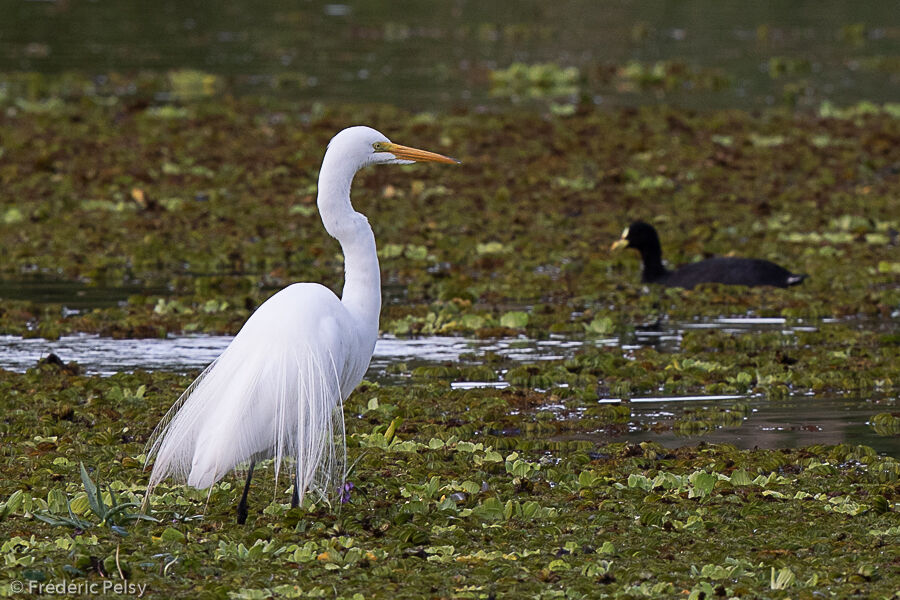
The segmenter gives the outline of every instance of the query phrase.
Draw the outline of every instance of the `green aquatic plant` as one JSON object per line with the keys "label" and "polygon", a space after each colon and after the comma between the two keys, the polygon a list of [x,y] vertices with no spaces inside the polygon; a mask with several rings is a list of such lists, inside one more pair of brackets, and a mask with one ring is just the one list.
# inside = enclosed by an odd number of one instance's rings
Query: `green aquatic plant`
{"label": "green aquatic plant", "polygon": [[[550,438],[539,428],[527,434],[532,408],[560,400],[525,390],[453,390],[424,381],[396,385],[366,383],[347,401],[347,446],[354,465],[352,499],[337,511],[309,502],[296,509],[272,500],[244,527],[233,526],[231,512],[242,482],[226,478],[207,493],[182,486],[160,486],[151,517],[124,537],[99,522],[86,496],[90,485],[60,490],[59,478],[80,467],[65,457],[74,454],[104,467],[110,486],[95,486],[108,512],[114,502],[126,503],[145,485],[143,437],[120,432],[122,420],[147,433],[189,377],[163,373],[121,374],[106,378],[70,374],[58,369],[33,370],[23,374],[0,372],[0,387],[16,427],[0,427],[5,447],[16,451],[0,455],[3,471],[0,531],[4,578],[93,581],[124,576],[167,595],[199,594],[327,594],[323,586],[342,585],[349,595],[413,597],[402,591],[414,581],[450,595],[460,584],[535,596],[553,580],[572,597],[593,597],[599,584],[610,594],[629,595],[656,587],[659,595],[722,587],[727,595],[767,594],[785,567],[796,575],[791,591],[842,593],[860,588],[873,595],[893,593],[890,558],[884,551],[896,535],[898,460],[855,446],[815,446],[792,450],[741,450],[722,444],[667,449],[655,443],[631,444]],[[586,427],[630,417],[627,405],[594,405],[598,413],[585,416]],[[84,530],[38,520],[37,513],[64,519],[70,504],[76,517],[92,524]],[[278,498],[274,479],[262,477],[260,497]],[[577,356],[570,365],[600,365],[599,355]],[[523,428],[517,436],[490,431],[491,425]],[[452,434],[467,418],[474,421],[466,436]]]}
{"label": "green aquatic plant", "polygon": [[551,63],[542,63],[529,65],[522,63],[514,63],[505,69],[496,69],[491,72],[491,95],[515,98],[519,97],[530,98],[549,98],[574,95],[578,92],[579,72],[576,67],[564,67]]}
{"label": "green aquatic plant", "polygon": [[635,60],[631,60],[615,69],[615,85],[619,88],[628,91],[635,91],[631,88],[671,91],[680,90],[721,90],[732,86],[732,80],[720,70],[696,67],[679,60],[664,60],[648,63]]}
{"label": "green aquatic plant", "polygon": [[890,116],[894,118],[900,118],[900,103],[886,103],[882,105],[878,105],[867,101],[862,101],[856,104],[842,108],[827,100],[822,102],[819,108],[819,113],[822,117],[848,120],[855,119],[882,114]]}
{"label": "green aquatic plant", "polygon": [[[337,247],[315,226],[312,202],[322,137],[334,122],[360,119],[401,125],[397,135],[432,137],[479,157],[477,172],[455,171],[443,185],[452,195],[406,172],[390,185],[370,176],[356,182],[364,195],[383,199],[366,208],[379,229],[384,276],[398,295],[383,311],[381,330],[402,335],[464,333],[487,337],[514,333],[498,322],[508,312],[528,312],[528,325],[511,329],[534,336],[584,331],[585,311],[614,311],[616,333],[663,315],[673,319],[751,314],[810,318],[879,315],[900,302],[891,265],[894,183],[889,175],[896,148],[888,142],[900,123],[880,106],[847,120],[795,114],[713,111],[703,116],[663,107],[630,111],[581,109],[564,120],[548,118],[526,138],[521,136],[524,115],[461,115],[440,132],[435,120],[387,108],[283,108],[274,122],[265,121],[273,108],[245,98],[231,103],[197,100],[177,125],[139,107],[112,129],[117,108],[64,101],[59,110],[6,117],[0,180],[16,202],[0,201],[0,245],[8,250],[0,266],[0,279],[17,281],[37,274],[105,289],[138,282],[149,290],[101,307],[80,309],[11,298],[0,284],[0,332],[53,337],[80,330],[114,336],[156,336],[184,332],[233,333],[274,290],[297,280],[319,280],[336,288],[342,260]],[[790,292],[707,289],[656,296],[635,283],[636,262],[600,252],[642,205],[647,194],[666,196],[658,218],[672,234],[665,252],[673,264],[695,261],[709,253],[760,256],[811,274],[803,289]],[[796,210],[819,197],[835,199],[808,211]],[[780,185],[796,172],[805,174],[789,190]],[[44,191],[45,173],[52,171],[57,185]],[[101,210],[106,227],[101,238],[94,225]],[[427,210],[433,216],[423,223],[408,216]],[[135,152],[126,151],[137,136],[147,142]],[[613,200],[624,194],[634,198],[629,208]],[[263,201],[248,190],[273,190]],[[101,243],[113,250],[97,254],[92,248]],[[93,143],[90,132],[101,132],[102,143]],[[217,141],[216,130],[234,134]],[[482,175],[500,184],[484,186]],[[478,155],[487,146],[497,154]],[[273,152],[271,139],[284,145]],[[92,154],[72,151],[91,146]]]}
{"label": "green aquatic plant", "polygon": [[182,101],[214,96],[221,92],[223,85],[220,77],[214,74],[190,69],[181,69],[168,72],[168,77],[173,98]]}
{"label": "green aquatic plant", "polygon": [[900,436],[900,414],[896,413],[880,413],[873,416],[870,421],[870,425],[879,435],[888,436]]}
{"label": "green aquatic plant", "polygon": [[[634,396],[748,394],[754,404],[801,398],[813,407],[823,393],[873,403],[868,429],[892,434],[900,346],[891,316],[900,306],[895,236],[899,121],[892,104],[822,105],[822,115],[796,111],[684,110],[662,106],[618,110],[554,95],[572,114],[459,113],[438,117],[379,107],[232,99],[146,106],[126,97],[111,105],[93,102],[76,81],[54,102],[49,81],[35,80],[31,97],[2,87],[0,274],[5,283],[40,274],[112,293],[113,302],[84,308],[14,296],[14,286],[0,285],[0,332],[54,338],[74,331],[131,338],[197,332],[233,334],[273,290],[298,280],[319,280],[338,290],[343,257],[316,226],[312,201],[322,144],[338,123],[365,121],[389,126],[405,139],[434,139],[466,161],[440,188],[415,172],[399,172],[389,185],[375,172],[356,179],[379,240],[386,291],[381,331],[401,335],[525,336],[540,341],[557,332],[580,345],[568,359],[522,363],[474,350],[450,365],[394,364],[384,380],[366,382],[346,401],[348,454],[355,463],[351,500],[337,509],[310,502],[290,509],[284,483],[263,477],[258,497],[268,499],[245,529],[230,524],[241,481],[228,477],[206,493],[176,484],[159,487],[150,520],[135,526],[112,506],[136,501],[147,485],[145,438],[192,377],[174,373],[120,373],[104,379],[49,362],[24,373],[0,372],[4,419],[0,424],[0,574],[6,580],[75,578],[94,583],[126,576],[149,584],[156,595],[203,597],[361,596],[370,597],[467,596],[667,597],[891,596],[897,588],[890,549],[897,545],[897,457],[850,445],[744,450],[680,437],[680,449],[654,444],[655,431],[670,435],[738,426],[746,412],[745,400],[678,411],[674,418],[649,424],[632,414]],[[728,252],[777,260],[812,275],[801,290],[737,290],[724,286],[662,291],[639,283],[638,263],[605,252],[628,221],[652,217],[672,233],[665,251],[674,265]],[[644,63],[648,84],[580,68],[577,95],[595,83],[668,95],[686,91],[697,73],[689,68]],[[96,485],[107,515],[132,534],[123,538],[91,508],[85,484],[70,482],[75,457],[101,469],[109,486]],[[775,324],[746,327],[718,322],[721,317],[781,318]],[[505,389],[457,389],[452,382],[505,380]],[[139,94],[165,94],[169,81],[148,82]],[[36,515],[89,522],[84,528],[41,521]],[[625,444],[617,435],[628,431],[646,442]],[[97,94],[129,80],[97,84]]]}
{"label": "green aquatic plant", "polygon": [[[80,517],[89,510],[99,520],[99,525],[105,525],[122,536],[129,534],[123,526],[142,520],[157,522],[159,520],[134,509],[140,508],[140,503],[136,501],[121,502],[111,487],[107,489],[105,502],[104,494],[93,481],[82,463],[80,463],[80,475],[85,493],[70,500],[59,490],[55,488],[49,492],[46,510],[34,512],[34,518],[54,526],[67,526],[77,529],[84,530],[96,525],[92,522]],[[16,511],[15,504],[8,501],[5,511]],[[69,516],[61,516],[64,508]]]}

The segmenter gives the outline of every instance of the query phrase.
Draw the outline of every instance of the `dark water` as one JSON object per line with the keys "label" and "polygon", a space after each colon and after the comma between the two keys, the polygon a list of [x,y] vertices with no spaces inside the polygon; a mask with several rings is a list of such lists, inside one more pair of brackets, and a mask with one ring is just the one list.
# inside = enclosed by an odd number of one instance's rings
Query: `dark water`
{"label": "dark water", "polygon": [[[877,435],[867,422],[874,414],[898,410],[898,395],[852,396],[830,394],[814,396],[801,395],[775,401],[757,395],[734,396],[654,397],[630,399],[632,430],[612,436],[601,432],[591,438],[599,441],[622,440],[636,441],[653,440],[671,447],[694,444],[700,441],[730,443],[742,448],[792,447],[813,444],[866,444],[883,453],[900,457],[900,438]],[[82,334],[53,341],[0,336],[0,368],[21,372],[35,365],[38,359],[52,352],[66,361],[77,361],[87,372],[105,375],[138,369],[187,372],[200,370],[220,354],[232,339],[227,336],[194,336],[160,339],[118,340]],[[405,362],[407,370],[417,366],[465,362],[468,355],[480,356],[489,352],[500,356],[508,365],[570,357],[586,344],[621,347],[617,338],[586,341],[559,337],[547,340],[512,338],[496,340],[472,340],[455,337],[434,337],[405,339],[383,336],[377,343],[367,379],[398,384],[405,376],[389,373],[389,366]],[[740,427],[725,427],[689,436],[675,434],[670,425],[687,411],[706,407],[729,406],[739,402],[751,409]],[[785,327],[784,323],[726,319],[724,323],[694,323],[693,326],[716,326],[739,333],[757,330],[761,327]],[[673,342],[679,338],[679,328],[666,333],[638,339],[643,343],[657,344],[662,336]],[[455,382],[452,387],[504,387],[506,382]],[[620,400],[611,398],[601,401],[614,403]],[[655,426],[663,432],[646,431]],[[791,328],[784,328],[785,335],[791,335]]]}
{"label": "dark water", "polygon": [[[900,10],[895,0],[790,2],[574,0],[565,2],[521,0],[514,3],[461,1],[400,3],[393,1],[340,2],[223,0],[212,5],[195,2],[124,0],[120,2],[93,2],[0,0],[0,72],[79,73],[89,75],[163,73],[177,69],[192,69],[220,76],[212,91],[273,94],[306,101],[384,102],[415,109],[510,105],[510,98],[491,94],[491,71],[517,63],[551,63],[579,69],[577,89],[567,96],[602,105],[668,102],[693,107],[725,106],[756,107],[783,103],[816,106],[825,98],[844,104],[864,100],[896,102],[900,71]],[[652,74],[625,82],[607,75],[632,60],[651,66],[657,61],[677,60],[693,72],[722,75],[718,83],[692,77],[660,83]]]}
{"label": "dark water", "polygon": [[[710,443],[729,443],[741,448],[769,448],[798,447],[816,444],[862,444],[870,446],[880,453],[900,457],[900,436],[878,436],[868,423],[872,416],[879,413],[898,411],[898,396],[843,396],[831,394],[812,396],[802,395],[776,401],[758,397],[748,397],[740,401],[750,407],[751,412],[740,427],[723,427],[687,437],[661,427],[661,432],[636,431],[626,434],[625,438],[634,442],[649,440],[658,442],[668,447],[678,447],[701,440]],[[704,408],[729,403],[727,399],[720,400],[700,399],[684,401],[668,398],[648,398],[638,402],[632,401],[632,420],[646,426],[671,424],[688,409]]]}
{"label": "dark water", "polygon": [[91,309],[112,307],[124,302],[132,295],[151,295],[164,294],[168,292],[164,287],[147,287],[140,285],[99,286],[73,281],[42,278],[15,280],[0,280],[0,300],[21,300],[41,304],[58,304],[64,307],[63,311],[68,313]]}

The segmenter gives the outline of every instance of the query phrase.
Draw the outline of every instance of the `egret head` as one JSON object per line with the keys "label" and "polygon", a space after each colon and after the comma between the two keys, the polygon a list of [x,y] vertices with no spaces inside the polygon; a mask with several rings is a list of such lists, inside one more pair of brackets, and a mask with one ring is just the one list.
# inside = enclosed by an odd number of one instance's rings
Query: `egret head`
{"label": "egret head", "polygon": [[456,164],[460,161],[439,154],[392,143],[386,136],[374,129],[364,126],[354,126],[343,130],[334,136],[328,146],[327,154],[335,154],[348,164],[355,164],[357,169],[372,164],[409,164],[415,162],[438,162]]}
{"label": "egret head", "polygon": [[639,250],[646,248],[659,247],[660,243],[656,230],[652,225],[642,221],[636,221],[624,230],[620,239],[613,243],[610,249],[615,250],[622,248],[634,248]]}

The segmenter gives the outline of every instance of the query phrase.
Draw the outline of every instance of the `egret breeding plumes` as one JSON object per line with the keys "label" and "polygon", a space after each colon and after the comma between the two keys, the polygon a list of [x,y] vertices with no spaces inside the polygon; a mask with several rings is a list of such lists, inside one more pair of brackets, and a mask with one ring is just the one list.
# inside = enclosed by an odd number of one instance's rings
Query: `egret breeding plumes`
{"label": "egret breeding plumes", "polygon": [[690,289],[702,283],[715,283],[750,286],[773,286],[783,288],[799,284],[808,276],[804,274],[795,274],[770,261],[759,259],[728,257],[716,257],[685,265],[671,271],[663,265],[660,241],[655,228],[646,222],[636,221],[625,229],[620,239],[612,244],[611,250],[627,247],[636,249],[641,255],[643,264],[642,283],[657,283],[672,287],[680,287]]}
{"label": "egret breeding plumes", "polygon": [[238,510],[238,522],[246,520],[247,493],[256,460],[274,458],[276,482],[284,459],[291,459],[294,475],[293,506],[297,506],[309,489],[324,494],[336,491],[344,479],[343,402],[364,376],[375,347],[381,304],[380,274],[373,231],[365,216],[355,211],[350,202],[350,187],[356,171],[370,164],[408,164],[419,161],[458,163],[449,157],[392,143],[375,129],[359,126],[340,131],[328,144],[319,174],[317,204],[325,230],[340,243],[345,262],[345,280],[341,299],[318,283],[295,283],[272,296],[253,313],[228,347],[185,391],[153,433],[147,456],[154,461],[146,498],[159,482],[170,476],[198,489],[206,489],[239,465],[248,464],[248,475]]}

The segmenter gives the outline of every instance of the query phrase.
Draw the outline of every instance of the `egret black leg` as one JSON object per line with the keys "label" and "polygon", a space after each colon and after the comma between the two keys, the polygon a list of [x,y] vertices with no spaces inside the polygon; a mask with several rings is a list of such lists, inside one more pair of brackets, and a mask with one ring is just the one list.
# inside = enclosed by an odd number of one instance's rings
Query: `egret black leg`
{"label": "egret black leg", "polygon": [[298,481],[295,478],[295,483],[294,483],[292,496],[291,503],[291,508],[297,508],[299,505]]}
{"label": "egret black leg", "polygon": [[247,477],[243,491],[242,496],[237,508],[237,523],[241,525],[245,524],[248,514],[247,502],[249,489],[252,476],[255,465],[255,461],[251,461],[248,470]]}

